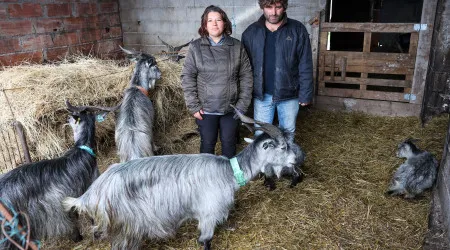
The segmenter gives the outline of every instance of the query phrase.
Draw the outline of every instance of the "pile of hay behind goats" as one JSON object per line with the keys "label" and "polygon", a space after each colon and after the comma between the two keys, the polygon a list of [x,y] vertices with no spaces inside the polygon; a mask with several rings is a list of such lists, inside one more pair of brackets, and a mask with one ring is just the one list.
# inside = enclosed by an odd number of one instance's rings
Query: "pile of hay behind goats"
{"label": "pile of hay behind goats", "polygon": [[[129,85],[129,80],[133,72],[134,64],[129,64],[122,61],[111,61],[82,56],[74,56],[58,64],[40,65],[24,65],[7,68],[0,72],[0,115],[1,119],[0,124],[6,124],[13,120],[21,121],[25,129],[32,159],[35,160],[54,157],[59,155],[69,147],[73,141],[70,129],[66,129],[67,112],[65,110],[65,99],[70,100],[72,104],[81,105],[92,105],[113,106],[121,101],[123,90]],[[164,134],[171,124],[175,124],[186,113],[179,78],[182,67],[178,64],[167,61],[162,61],[158,64],[162,72],[162,79],[157,82],[156,90],[151,91],[156,113],[155,132],[158,137],[158,132]],[[114,136],[114,116],[110,115],[105,122],[98,124],[96,132],[99,150],[113,145]]]}

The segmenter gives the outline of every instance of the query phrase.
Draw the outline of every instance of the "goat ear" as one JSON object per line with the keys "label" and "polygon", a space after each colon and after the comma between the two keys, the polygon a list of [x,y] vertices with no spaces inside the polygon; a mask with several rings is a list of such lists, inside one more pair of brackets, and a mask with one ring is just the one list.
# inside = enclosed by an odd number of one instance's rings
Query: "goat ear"
{"label": "goat ear", "polygon": [[245,137],[244,136],[244,141],[250,144],[251,143],[255,140]]}

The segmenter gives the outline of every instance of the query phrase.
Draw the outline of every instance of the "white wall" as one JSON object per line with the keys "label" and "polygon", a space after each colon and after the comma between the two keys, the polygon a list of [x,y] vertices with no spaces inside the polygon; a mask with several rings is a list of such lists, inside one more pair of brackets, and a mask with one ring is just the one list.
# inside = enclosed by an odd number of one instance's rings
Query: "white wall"
{"label": "white wall", "polygon": [[[248,25],[257,20],[262,13],[256,0],[152,0],[119,0],[120,6],[120,12],[123,34],[123,38],[125,47],[144,51],[151,53],[158,53],[166,47],[161,43],[157,37],[159,35],[164,40],[170,44],[176,46],[187,42],[194,38],[200,37],[197,32],[200,25],[200,21],[201,15],[206,7],[210,5],[216,5],[222,8],[227,14],[233,25],[233,37],[240,39],[241,35]],[[315,16],[317,11],[325,8],[326,0],[310,0],[294,1],[290,0],[287,11],[289,17],[301,21],[306,27],[311,35],[311,28],[308,22],[311,18]]]}

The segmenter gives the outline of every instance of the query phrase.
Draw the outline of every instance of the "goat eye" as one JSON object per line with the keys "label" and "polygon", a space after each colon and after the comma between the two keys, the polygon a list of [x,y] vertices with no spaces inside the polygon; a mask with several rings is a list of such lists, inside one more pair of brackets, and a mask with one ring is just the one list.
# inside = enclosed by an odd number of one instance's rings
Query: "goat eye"
{"label": "goat eye", "polygon": [[281,147],[282,150],[286,150],[288,148],[286,147]]}

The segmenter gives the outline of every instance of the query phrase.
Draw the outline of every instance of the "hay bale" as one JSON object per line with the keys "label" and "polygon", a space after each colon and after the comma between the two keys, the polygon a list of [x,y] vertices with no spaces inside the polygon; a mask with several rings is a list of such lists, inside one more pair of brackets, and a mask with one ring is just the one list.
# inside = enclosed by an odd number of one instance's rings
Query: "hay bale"
{"label": "hay bale", "polygon": [[[0,73],[0,103],[1,107],[0,111],[1,123],[7,123],[14,119],[22,123],[27,134],[30,151],[33,160],[56,157],[66,150],[72,143],[71,134],[65,125],[66,121],[65,100],[69,99],[75,105],[96,105],[111,106],[115,105],[121,100],[124,90],[128,85],[135,65],[124,61],[102,60],[93,57],[81,56],[72,56],[57,64],[37,65],[23,65],[5,68]],[[155,135],[164,134],[171,126],[179,121],[183,115],[187,115],[180,83],[181,65],[167,61],[162,61],[158,63],[162,73],[162,79],[158,81],[156,89],[151,91],[151,97],[154,102],[156,115],[155,128]],[[97,131],[98,152],[114,145],[114,120],[111,115],[109,119],[97,126]],[[164,145],[169,139],[163,136],[159,136],[163,141],[158,145]]]}

